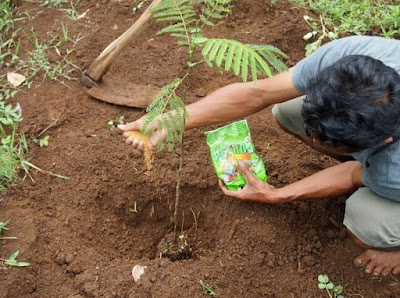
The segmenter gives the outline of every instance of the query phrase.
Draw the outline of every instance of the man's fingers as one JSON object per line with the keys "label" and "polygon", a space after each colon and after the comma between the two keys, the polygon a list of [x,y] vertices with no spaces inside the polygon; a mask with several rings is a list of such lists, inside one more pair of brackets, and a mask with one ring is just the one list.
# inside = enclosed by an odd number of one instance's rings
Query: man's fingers
{"label": "man's fingers", "polygon": [[156,131],[152,137],[151,136],[150,141],[153,147],[157,146],[159,139],[164,140],[166,136],[166,133],[164,129],[162,132]]}
{"label": "man's fingers", "polygon": [[255,179],[255,178],[252,172],[249,167],[245,162],[241,161],[239,161],[238,164],[240,172],[242,173],[248,183]]}
{"label": "man's fingers", "polygon": [[236,199],[241,199],[244,197],[241,194],[241,190],[233,191],[229,190],[225,185],[222,180],[219,180],[219,185],[223,193],[228,196],[238,198]]}
{"label": "man's fingers", "polygon": [[120,124],[117,126],[120,130],[125,131],[136,130],[140,130],[139,124],[138,121],[133,121],[135,122],[131,122],[126,124]]}

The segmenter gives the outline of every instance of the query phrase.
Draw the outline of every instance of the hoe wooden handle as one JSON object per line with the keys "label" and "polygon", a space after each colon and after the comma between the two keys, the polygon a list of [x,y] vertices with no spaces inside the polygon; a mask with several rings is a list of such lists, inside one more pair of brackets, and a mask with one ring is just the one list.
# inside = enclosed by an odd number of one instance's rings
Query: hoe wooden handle
{"label": "hoe wooden handle", "polygon": [[102,53],[98,56],[85,72],[88,77],[94,81],[98,82],[102,77],[106,73],[110,67],[113,61],[121,52],[126,46],[128,44],[144,30],[150,21],[152,16],[149,10],[153,8],[163,1],[161,0],[153,0],[153,1],[146,10],[141,16],[130,28],[114,41],[104,49]]}

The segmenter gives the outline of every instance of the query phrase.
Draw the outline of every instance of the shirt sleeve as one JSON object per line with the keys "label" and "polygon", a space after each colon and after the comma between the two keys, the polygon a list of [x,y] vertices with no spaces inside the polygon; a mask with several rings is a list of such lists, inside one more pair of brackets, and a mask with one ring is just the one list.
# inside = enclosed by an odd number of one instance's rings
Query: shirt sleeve
{"label": "shirt sleeve", "polygon": [[318,72],[331,65],[341,58],[349,55],[358,54],[364,54],[374,56],[374,54],[378,53],[380,48],[372,50],[371,48],[377,47],[378,42],[382,43],[381,39],[377,39],[373,37],[363,36],[350,36],[327,43],[318,49],[310,55],[302,60],[297,64],[294,67],[292,78],[294,86],[301,92],[305,94],[306,92],[308,82],[318,74]]}

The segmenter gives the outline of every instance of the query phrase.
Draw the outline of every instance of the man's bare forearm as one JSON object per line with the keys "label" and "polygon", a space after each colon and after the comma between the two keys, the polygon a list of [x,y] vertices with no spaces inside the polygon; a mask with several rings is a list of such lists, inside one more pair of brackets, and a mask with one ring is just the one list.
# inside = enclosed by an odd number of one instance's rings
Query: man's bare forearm
{"label": "man's bare forearm", "polygon": [[354,191],[363,185],[362,180],[362,174],[363,168],[361,163],[357,161],[349,161],[323,170],[303,179],[276,190],[278,196],[282,202],[287,202],[302,199],[314,199],[339,196],[347,194]]}
{"label": "man's bare forearm", "polygon": [[187,123],[186,128],[189,129],[205,125],[225,122],[240,119],[257,112],[267,107],[272,104],[284,101],[302,95],[293,85],[291,79],[291,69],[287,72],[281,73],[270,79],[259,80],[256,85],[252,82],[231,84],[215,91],[197,102],[186,107],[191,118]]}

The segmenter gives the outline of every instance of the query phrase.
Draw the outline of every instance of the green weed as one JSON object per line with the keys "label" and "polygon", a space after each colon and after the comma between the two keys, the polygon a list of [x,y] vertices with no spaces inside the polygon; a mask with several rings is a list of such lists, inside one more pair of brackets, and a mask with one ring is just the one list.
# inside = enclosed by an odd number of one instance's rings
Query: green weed
{"label": "green weed", "polygon": [[148,0],[141,0],[143,1],[139,1],[137,5],[135,5],[132,9],[132,13],[134,14],[138,12],[143,6],[145,4],[150,1]]}
{"label": "green weed", "polygon": [[38,144],[41,147],[47,147],[49,143],[50,136],[46,135],[45,137],[41,139],[39,138],[40,139],[36,138],[33,138],[34,143]]}
{"label": "green weed", "polygon": [[47,0],[45,1],[40,5],[49,7],[54,8],[61,8],[63,4],[68,3],[68,0]]}
{"label": "green weed", "polygon": [[324,290],[325,289],[329,298],[344,298],[343,293],[343,286],[341,285],[336,285],[331,281],[329,279],[327,275],[323,274],[322,274],[318,276],[318,283],[319,281],[318,288],[322,290]]}
{"label": "green weed", "polygon": [[107,124],[107,129],[111,131],[114,131],[117,125],[121,124],[125,124],[125,118],[124,116],[120,116],[118,117],[113,120],[108,121]]}
{"label": "green weed", "polygon": [[10,257],[8,259],[2,260],[5,265],[16,267],[23,267],[30,266],[30,263],[26,262],[21,262],[16,260],[17,257],[19,253],[19,250],[10,255]]}
{"label": "green weed", "polygon": [[207,284],[206,284],[201,280],[199,280],[199,284],[200,284],[202,288],[204,293],[210,295],[212,297],[217,297],[217,295],[213,289],[212,288],[212,287]]}
{"label": "green weed", "polygon": [[18,52],[19,48],[19,43],[15,40],[16,36],[21,30],[21,28],[15,28],[15,23],[24,19],[24,18],[16,15],[13,5],[11,0],[0,1],[0,69],[8,64],[7,59],[11,56],[14,63],[15,60],[15,56]]}
{"label": "green weed", "polygon": [[7,230],[9,229],[5,226],[7,226],[9,222],[9,220],[8,220],[4,222],[0,222],[0,240],[4,240],[17,239],[16,237],[6,237],[2,236],[2,230]]}

